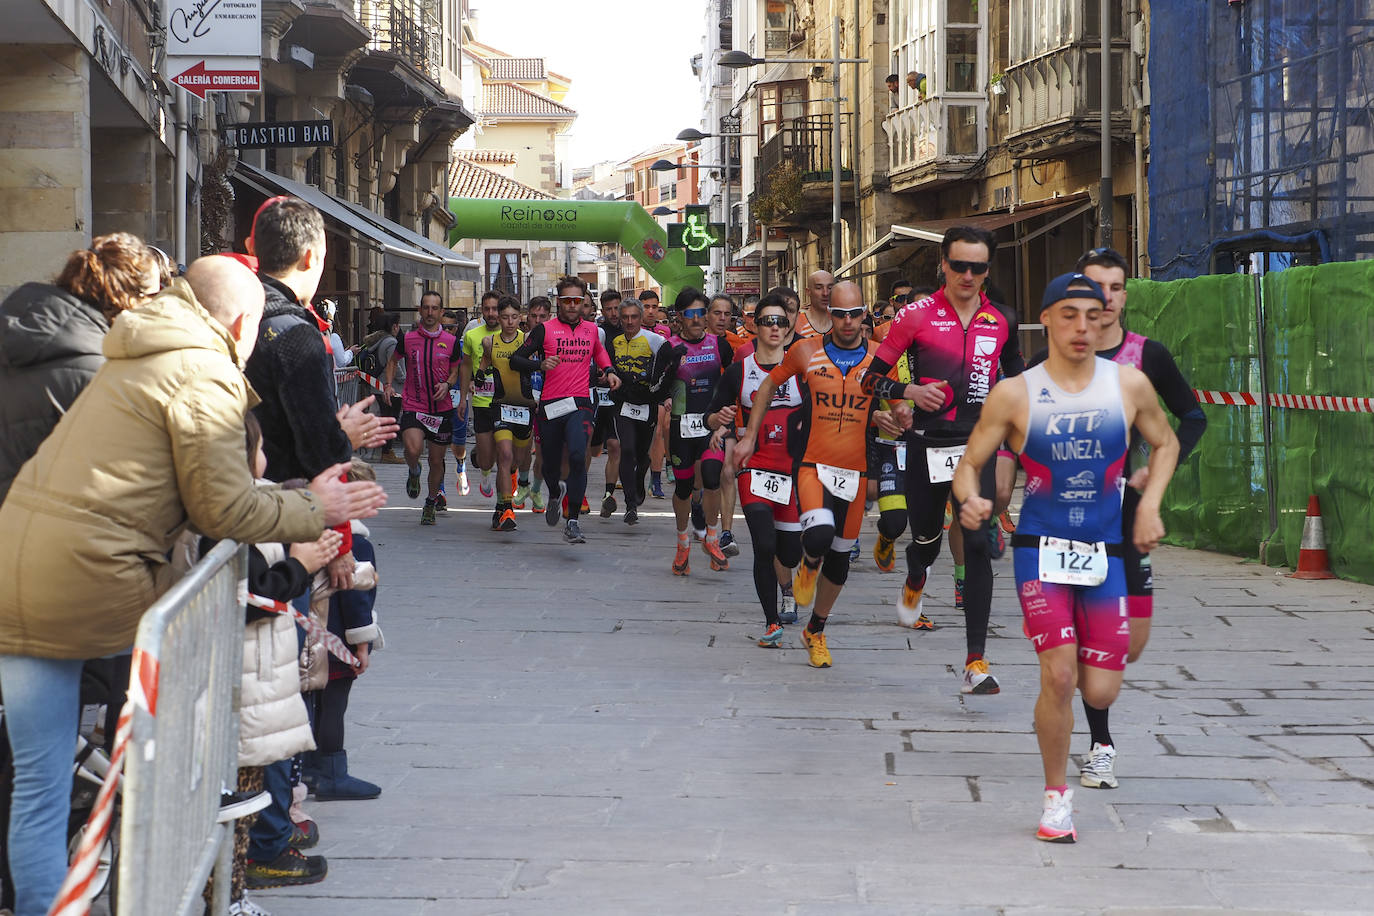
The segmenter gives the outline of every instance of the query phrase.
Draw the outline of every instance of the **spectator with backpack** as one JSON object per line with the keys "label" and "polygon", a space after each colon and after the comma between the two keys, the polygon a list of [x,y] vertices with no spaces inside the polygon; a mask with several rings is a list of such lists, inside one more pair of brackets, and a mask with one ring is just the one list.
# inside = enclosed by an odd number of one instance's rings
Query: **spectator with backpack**
{"label": "spectator with backpack", "polygon": [[[394,312],[384,312],[375,319],[376,325],[364,341],[364,348],[358,356],[357,364],[361,372],[376,379],[382,379],[386,368],[397,346],[400,335],[400,315]],[[405,382],[405,366],[403,361],[398,361],[391,389],[388,393],[391,397],[384,397],[380,389],[373,389],[378,396],[378,405],[383,415],[391,417],[399,422],[400,404],[395,398],[403,393]],[[384,444],[379,451],[379,460],[385,463],[401,463],[405,460],[394,451],[394,440]]]}

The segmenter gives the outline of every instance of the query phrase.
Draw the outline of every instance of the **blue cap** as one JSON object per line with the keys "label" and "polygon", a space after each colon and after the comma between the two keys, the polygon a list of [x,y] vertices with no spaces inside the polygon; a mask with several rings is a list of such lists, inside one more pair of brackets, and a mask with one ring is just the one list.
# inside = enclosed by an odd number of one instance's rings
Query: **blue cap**
{"label": "blue cap", "polygon": [[1047,285],[1042,300],[1042,310],[1066,299],[1075,298],[1087,298],[1096,300],[1106,305],[1106,298],[1100,286],[1090,278],[1081,273],[1069,272],[1056,277]]}

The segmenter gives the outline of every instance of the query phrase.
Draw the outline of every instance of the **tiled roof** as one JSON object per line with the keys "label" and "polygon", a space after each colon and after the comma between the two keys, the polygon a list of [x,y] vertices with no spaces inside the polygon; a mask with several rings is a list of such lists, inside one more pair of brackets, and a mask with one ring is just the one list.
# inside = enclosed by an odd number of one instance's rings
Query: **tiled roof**
{"label": "tiled roof", "polygon": [[470,162],[479,163],[512,164],[518,162],[518,155],[516,151],[495,149],[466,149],[453,151],[455,156]]}
{"label": "tiled roof", "polygon": [[576,118],[577,112],[542,95],[510,82],[484,83],[481,115],[485,117],[523,117],[562,120]]}
{"label": "tiled roof", "polygon": [[449,197],[528,200],[556,199],[549,195],[461,158],[454,160],[450,176]]}
{"label": "tiled roof", "polygon": [[542,80],[546,78],[545,61],[541,58],[528,57],[524,58],[513,57],[511,58],[497,58],[490,61],[492,78],[496,80]]}

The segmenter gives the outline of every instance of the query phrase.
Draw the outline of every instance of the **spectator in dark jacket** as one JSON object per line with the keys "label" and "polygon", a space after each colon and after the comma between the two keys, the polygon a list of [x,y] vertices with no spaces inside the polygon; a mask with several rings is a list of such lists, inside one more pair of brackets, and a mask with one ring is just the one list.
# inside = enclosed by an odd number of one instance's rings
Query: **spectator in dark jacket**
{"label": "spectator in dark jacket", "polygon": [[97,237],[89,248],[73,252],[54,284],[31,282],[20,286],[0,304],[0,503],[20,467],[30,458],[103,363],[102,341],[116,314],[157,294],[163,284],[154,251],[128,232]]}

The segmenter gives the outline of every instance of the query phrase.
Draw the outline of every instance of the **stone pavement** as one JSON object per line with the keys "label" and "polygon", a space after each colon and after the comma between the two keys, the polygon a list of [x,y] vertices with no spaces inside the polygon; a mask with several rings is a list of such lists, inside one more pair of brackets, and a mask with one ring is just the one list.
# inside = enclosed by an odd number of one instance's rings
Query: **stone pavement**
{"label": "stone pavement", "polygon": [[[377,466],[393,502],[372,524],[382,575],[379,608],[388,643],[353,693],[347,741],[352,771],[385,787],[378,801],[307,803],[320,825],[331,875],[316,886],[253,894],[277,916],[325,914],[696,914],[1310,912],[1374,912],[1373,679],[1361,658],[1374,626],[1374,589],[1338,581],[1302,583],[1232,557],[1166,548],[1155,554],[1156,612],[1152,643],[1128,676],[1112,718],[1121,788],[1111,791],[1076,788],[1076,846],[1036,842],[1042,780],[1031,718],[1038,678],[1033,649],[1022,636],[1008,558],[998,562],[989,659],[1004,688],[998,697],[960,696],[964,628],[952,600],[947,553],[934,571],[926,608],[941,628],[923,635],[896,626],[894,603],[901,576],[880,574],[871,562],[872,528],[828,630],[836,666],[811,670],[792,630],[784,650],[760,650],[747,543],[729,571],[713,574],[698,549],[689,579],[672,578],[670,504],[651,500],[637,528],[593,516],[583,522],[588,544],[570,547],[537,516],[519,512],[519,532],[491,533],[489,504],[474,491],[427,529],[403,491],[402,466]],[[1089,748],[1080,714],[1074,755]]]}

